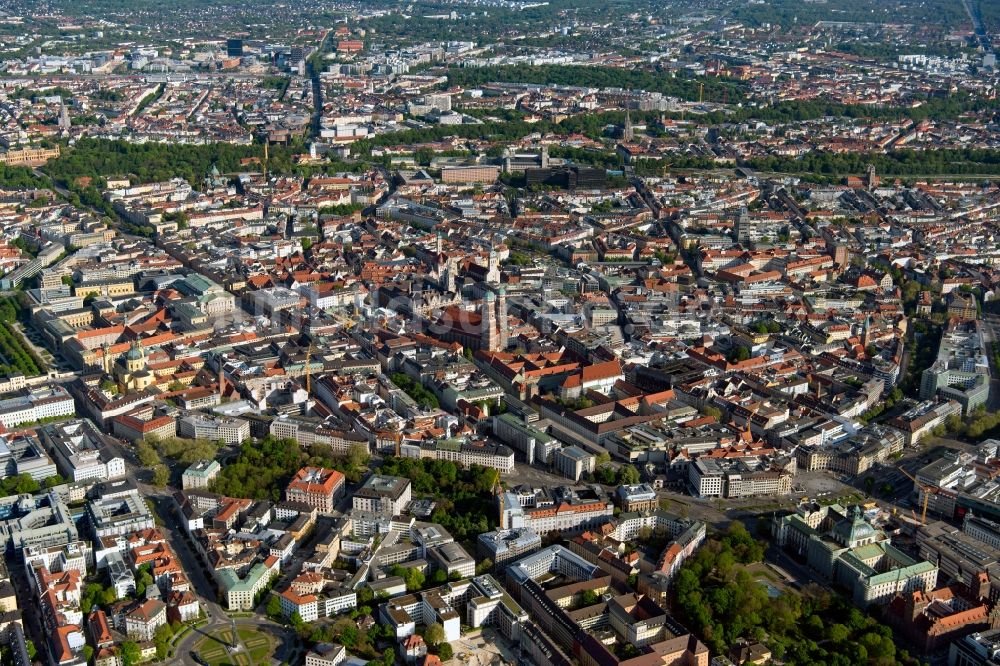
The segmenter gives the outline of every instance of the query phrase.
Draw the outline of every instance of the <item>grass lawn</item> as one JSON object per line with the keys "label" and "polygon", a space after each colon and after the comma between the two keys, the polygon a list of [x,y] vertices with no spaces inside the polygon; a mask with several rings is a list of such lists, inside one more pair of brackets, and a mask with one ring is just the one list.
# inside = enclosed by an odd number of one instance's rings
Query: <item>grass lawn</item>
{"label": "grass lawn", "polygon": [[865,502],[865,498],[860,493],[852,493],[837,497],[826,497],[817,499],[820,505],[830,505],[838,503],[844,506],[851,504],[859,504]]}
{"label": "grass lawn", "polygon": [[250,628],[243,628],[237,627],[238,634],[254,663],[265,663],[269,659],[275,648],[272,637],[266,634]]}
{"label": "grass lawn", "polygon": [[273,639],[268,635],[250,628],[237,627],[237,632],[245,649],[232,655],[227,652],[226,645],[232,640],[232,631],[227,629],[202,638],[194,647],[194,651],[211,666],[256,666],[269,663],[269,659],[275,648]]}

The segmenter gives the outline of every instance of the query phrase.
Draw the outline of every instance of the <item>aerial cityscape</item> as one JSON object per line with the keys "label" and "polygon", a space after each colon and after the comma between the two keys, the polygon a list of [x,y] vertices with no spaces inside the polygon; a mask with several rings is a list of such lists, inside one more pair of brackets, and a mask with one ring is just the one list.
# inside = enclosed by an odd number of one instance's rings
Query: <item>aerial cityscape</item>
{"label": "aerial cityscape", "polygon": [[254,0],[0,0],[0,666],[461,666],[1000,666],[1000,2],[993,0],[319,0],[297,3]]}

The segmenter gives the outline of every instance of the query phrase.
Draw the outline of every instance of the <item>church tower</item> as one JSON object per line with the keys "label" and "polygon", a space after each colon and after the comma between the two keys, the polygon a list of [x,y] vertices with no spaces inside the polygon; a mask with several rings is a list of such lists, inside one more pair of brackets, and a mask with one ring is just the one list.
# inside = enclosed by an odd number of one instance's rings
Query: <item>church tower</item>
{"label": "church tower", "polygon": [[499,284],[500,280],[499,259],[495,250],[491,248],[488,259],[486,281],[489,284]]}
{"label": "church tower", "polygon": [[102,346],[103,357],[102,355],[103,367],[104,373],[107,375],[111,375],[112,373],[110,353],[110,344],[106,341]]}
{"label": "church tower", "polygon": [[481,349],[488,351],[497,351],[499,347],[499,337],[496,322],[495,303],[495,294],[491,291],[487,291],[485,295],[481,311]]}
{"label": "church tower", "polygon": [[623,140],[627,142],[631,142],[634,138],[634,129],[631,120],[630,115],[630,111],[626,108],[626,112],[625,123],[623,129]]}
{"label": "church tower", "polygon": [[144,369],[146,364],[144,351],[138,341],[134,340],[129,351],[125,357],[125,362],[126,368],[129,373],[135,373]]}
{"label": "church tower", "polygon": [[444,291],[447,293],[452,293],[456,291],[455,268],[451,261],[447,261],[445,264],[443,286]]}
{"label": "church tower", "polygon": [[58,127],[62,133],[66,133],[70,132],[72,125],[68,114],[68,110],[65,103],[65,99],[60,102],[60,112],[58,120]]}
{"label": "church tower", "polygon": [[498,290],[497,305],[498,331],[498,342],[500,351],[505,351],[508,345],[509,335],[507,307],[507,298],[505,289],[502,287]]}

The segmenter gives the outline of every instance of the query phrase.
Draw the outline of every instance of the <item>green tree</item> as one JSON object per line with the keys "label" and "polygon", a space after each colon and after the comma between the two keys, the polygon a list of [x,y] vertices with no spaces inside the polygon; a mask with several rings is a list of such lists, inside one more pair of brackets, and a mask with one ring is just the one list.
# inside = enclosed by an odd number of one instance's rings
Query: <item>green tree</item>
{"label": "green tree", "polygon": [[170,477],[169,468],[163,464],[158,464],[153,467],[153,472],[151,481],[153,485],[159,488],[164,488],[169,483]]}
{"label": "green tree", "polygon": [[160,459],[158,454],[154,448],[148,443],[143,441],[136,442],[136,456],[143,467],[151,468],[160,463]]}
{"label": "green tree", "polygon": [[161,659],[165,658],[169,649],[169,643],[174,634],[173,630],[169,624],[164,624],[157,628],[154,635],[154,642],[156,649],[158,658]]}
{"label": "green tree", "polygon": [[440,623],[434,622],[427,626],[424,636],[425,641],[430,645],[436,646],[444,642],[445,636],[444,628]]}
{"label": "green tree", "polygon": [[708,417],[712,417],[716,419],[716,421],[721,421],[722,417],[722,410],[717,407],[709,405],[705,405],[707,406],[702,407],[701,412],[704,416]]}
{"label": "green tree", "polygon": [[367,467],[370,459],[370,454],[367,445],[359,444],[353,444],[349,447],[346,459],[347,464],[353,468],[361,469]]}
{"label": "green tree", "polygon": [[89,613],[95,605],[101,605],[104,601],[104,589],[102,585],[98,583],[88,583],[81,592],[80,604],[80,608],[83,613]]}
{"label": "green tree", "polygon": [[639,483],[641,477],[639,471],[631,464],[621,465],[618,471],[618,483],[621,485],[631,485]]}
{"label": "green tree", "polygon": [[425,166],[429,166],[434,156],[433,151],[427,148],[419,148],[414,153],[414,159],[418,165]]}
{"label": "green tree", "polygon": [[604,465],[595,469],[594,476],[597,481],[605,485],[613,485],[616,480],[616,473],[614,469],[611,465]]}
{"label": "green tree", "polygon": [[835,643],[842,643],[847,640],[851,633],[849,629],[842,624],[836,623],[828,628],[827,633],[828,638]]}
{"label": "green tree", "polygon": [[120,655],[123,666],[133,666],[141,661],[141,650],[138,644],[132,641],[126,641],[120,644]]}
{"label": "green tree", "polygon": [[273,620],[277,621],[283,618],[283,614],[281,604],[279,599],[276,595],[272,594],[269,599],[266,608],[266,615]]}
{"label": "green tree", "polygon": [[135,595],[137,599],[143,598],[147,587],[155,582],[150,572],[150,564],[146,564],[139,568],[137,579],[136,580]]}
{"label": "green tree", "polygon": [[748,360],[750,357],[750,352],[748,348],[743,346],[738,346],[730,352],[727,358],[732,363],[739,363]]}
{"label": "green tree", "polygon": [[61,485],[65,483],[65,479],[61,475],[57,474],[46,478],[43,483],[44,488],[49,489]]}
{"label": "green tree", "polygon": [[32,494],[38,492],[42,486],[28,474],[21,474],[16,477],[15,492],[18,494]]}
{"label": "green tree", "polygon": [[423,572],[416,568],[408,568],[404,576],[406,583],[407,591],[417,591],[423,588],[425,581],[425,576]]}

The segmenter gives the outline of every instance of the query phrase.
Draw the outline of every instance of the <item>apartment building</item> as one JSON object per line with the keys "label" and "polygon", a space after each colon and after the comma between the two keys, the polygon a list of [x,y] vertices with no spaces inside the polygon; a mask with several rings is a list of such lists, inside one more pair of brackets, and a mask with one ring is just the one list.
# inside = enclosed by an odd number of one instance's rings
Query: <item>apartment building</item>
{"label": "apartment building", "polygon": [[16,436],[8,435],[0,437],[0,469],[4,478],[26,474],[36,481],[41,482],[50,477],[55,476],[58,472],[55,464],[45,451],[41,443],[36,437],[29,435]]}
{"label": "apartment building", "polygon": [[338,666],[346,660],[347,656],[347,651],[345,647],[339,644],[327,643],[319,643],[311,650],[306,655],[305,662],[305,666]]}
{"label": "apartment building", "polygon": [[269,424],[269,433],[279,439],[293,439],[303,446],[310,446],[314,444],[322,444],[330,447],[335,455],[345,455],[349,453],[352,447],[358,446],[363,447],[366,452],[369,448],[369,439],[350,431],[332,427],[326,422],[315,418],[292,415],[280,415]]}
{"label": "apartment building", "polygon": [[126,634],[133,640],[142,641],[152,641],[157,629],[167,623],[167,609],[166,604],[158,599],[149,599],[137,605],[126,613],[124,618]]}
{"label": "apartment building", "polygon": [[529,464],[539,463],[548,464],[552,462],[553,455],[562,445],[555,438],[510,412],[492,418],[492,426],[494,435],[519,452],[525,461]]}
{"label": "apartment building", "polygon": [[0,499],[0,514],[5,517],[0,523],[0,538],[5,547],[18,552],[29,546],[42,547],[63,545],[80,540],[77,525],[62,495],[53,489],[44,494],[12,496]]}

